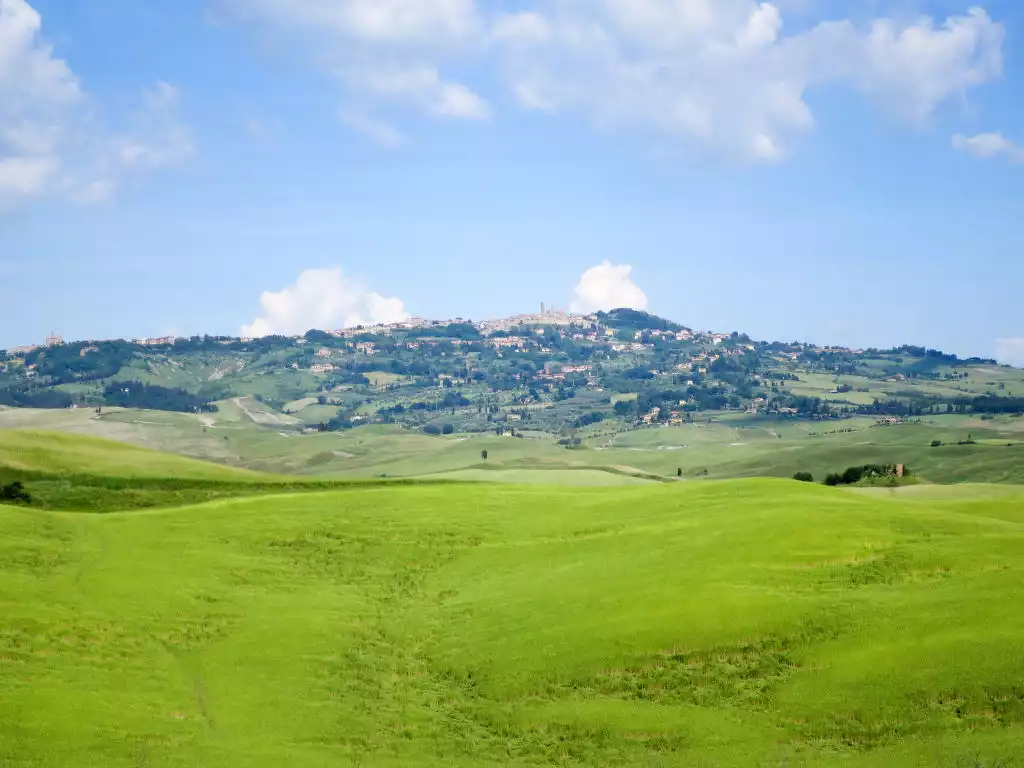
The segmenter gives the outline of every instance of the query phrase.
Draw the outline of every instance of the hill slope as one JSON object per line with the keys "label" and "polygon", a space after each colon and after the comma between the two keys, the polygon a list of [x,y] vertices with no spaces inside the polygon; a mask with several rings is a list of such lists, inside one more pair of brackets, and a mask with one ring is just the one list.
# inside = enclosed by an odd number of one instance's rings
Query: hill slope
{"label": "hill slope", "polygon": [[58,432],[0,429],[0,466],[32,473],[110,476],[124,478],[175,478],[181,480],[256,481],[262,479],[258,473],[150,450],[115,441]]}
{"label": "hill slope", "polygon": [[767,480],[595,490],[436,486],[249,498],[132,515],[84,516],[0,508],[0,763],[15,766],[508,766],[512,765],[913,766],[1006,765],[1024,749],[1024,616],[1010,608],[1024,587],[1024,494],[1009,489],[962,488],[880,496]]}

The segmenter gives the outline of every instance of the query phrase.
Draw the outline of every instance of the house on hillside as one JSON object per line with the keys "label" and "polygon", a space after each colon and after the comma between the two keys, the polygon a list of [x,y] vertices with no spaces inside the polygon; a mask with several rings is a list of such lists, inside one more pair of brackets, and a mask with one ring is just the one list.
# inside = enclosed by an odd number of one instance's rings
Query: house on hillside
{"label": "house on hillside", "polygon": [[649,413],[645,414],[641,417],[641,421],[645,424],[649,425],[658,420],[661,412],[661,407],[654,407]]}

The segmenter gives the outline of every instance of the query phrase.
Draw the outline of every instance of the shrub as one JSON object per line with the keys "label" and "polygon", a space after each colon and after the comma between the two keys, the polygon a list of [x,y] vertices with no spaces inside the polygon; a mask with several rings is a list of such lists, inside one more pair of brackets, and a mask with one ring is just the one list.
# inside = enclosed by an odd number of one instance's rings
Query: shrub
{"label": "shrub", "polygon": [[933,440],[931,443],[931,447],[935,448],[940,447],[944,444],[941,440]]}
{"label": "shrub", "polygon": [[801,482],[809,483],[813,483],[814,479],[812,474],[807,472],[797,472],[793,477],[794,480]]}
{"label": "shrub", "polygon": [[31,504],[32,500],[31,496],[24,488],[23,484],[18,480],[6,485],[0,486],[0,501],[6,501],[20,503]]}
{"label": "shrub", "polygon": [[430,435],[441,435],[441,428],[435,425],[430,424],[423,427],[423,433]]}

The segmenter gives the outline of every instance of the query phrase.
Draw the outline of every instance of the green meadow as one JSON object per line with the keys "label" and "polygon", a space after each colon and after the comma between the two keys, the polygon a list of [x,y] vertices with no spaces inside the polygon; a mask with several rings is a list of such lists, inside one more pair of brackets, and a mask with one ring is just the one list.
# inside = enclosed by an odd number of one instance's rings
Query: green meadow
{"label": "green meadow", "polygon": [[896,426],[877,426],[873,417],[823,421],[764,418],[737,413],[710,414],[683,426],[622,429],[604,424],[579,432],[580,445],[570,450],[559,444],[560,435],[531,431],[515,438],[488,433],[431,436],[395,425],[371,425],[341,432],[307,433],[301,421],[246,397],[221,402],[218,412],[202,415],[107,408],[99,415],[88,409],[50,411],[0,408],[0,452],[2,456],[4,430],[42,430],[97,437],[164,452],[216,462],[229,469],[296,478],[356,479],[453,477],[460,480],[562,484],[632,484],[634,478],[670,480],[717,479],[770,476],[789,479],[797,472],[810,472],[819,480],[848,466],[871,463],[904,463],[927,482],[942,484],[977,482],[1024,484],[1024,419],[1005,416],[984,420],[968,415],[931,416]]}
{"label": "green meadow", "polygon": [[[553,470],[573,487],[529,483],[548,477],[499,473],[491,482],[395,483],[281,479],[75,437],[0,432],[0,459],[5,476],[52,484],[49,508],[0,506],[0,766],[15,768],[62,766],[212,766],[1012,766],[1024,755],[1024,520],[1024,488],[981,484],[835,489],[778,479],[657,483],[630,476],[636,487],[592,487],[594,469]],[[170,488],[225,496],[150,499],[149,509],[119,511],[127,491],[165,493]],[[98,494],[84,507],[75,493],[85,483]]]}

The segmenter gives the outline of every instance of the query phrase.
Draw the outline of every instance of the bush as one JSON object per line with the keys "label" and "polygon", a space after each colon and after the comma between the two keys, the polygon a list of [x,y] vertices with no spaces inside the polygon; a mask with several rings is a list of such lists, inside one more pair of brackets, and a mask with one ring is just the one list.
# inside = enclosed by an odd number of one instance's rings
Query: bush
{"label": "bush", "polygon": [[794,475],[793,479],[800,482],[813,483],[814,479],[812,474],[807,472],[799,472]]}
{"label": "bush", "polygon": [[441,428],[435,425],[430,424],[423,427],[423,433],[430,435],[441,435]]}
{"label": "bush", "polygon": [[31,496],[24,488],[23,484],[18,480],[6,485],[0,486],[0,501],[31,504],[32,500]]}
{"label": "bush", "polygon": [[941,440],[933,440],[931,443],[931,447],[935,448],[940,447],[944,444]]}
{"label": "bush", "polygon": [[449,423],[445,423],[442,428],[442,433],[445,435],[449,435],[454,433],[454,425]]}

